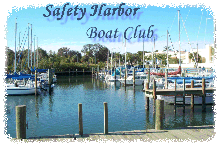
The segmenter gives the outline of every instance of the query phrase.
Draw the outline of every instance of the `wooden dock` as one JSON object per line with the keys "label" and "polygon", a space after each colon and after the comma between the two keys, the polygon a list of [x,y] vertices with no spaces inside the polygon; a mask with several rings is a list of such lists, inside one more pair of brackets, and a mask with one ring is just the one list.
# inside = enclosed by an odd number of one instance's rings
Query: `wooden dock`
{"label": "wooden dock", "polygon": [[[194,111],[194,95],[200,95],[202,98],[202,111],[205,112],[206,110],[206,106],[205,108],[206,102],[205,104],[206,93],[214,93],[215,90],[216,92],[216,88],[212,87],[206,88],[205,81],[204,77],[202,80],[202,87],[200,88],[195,88],[194,86],[194,82],[192,79],[191,83],[191,87],[186,88],[185,83],[185,79],[183,79],[183,88],[179,89],[176,89],[176,81],[175,79],[175,84],[173,89],[158,89],[156,87],[156,82],[154,79],[153,84],[153,89],[149,89],[149,83],[146,83],[145,90],[145,94],[148,101],[150,96],[151,97],[156,100],[157,99],[157,95],[170,95],[174,96],[174,102],[175,108],[176,110],[177,102],[183,103],[181,104],[184,108],[184,113],[185,111],[185,96],[188,95],[186,94],[191,95],[191,107]],[[179,101],[177,101],[177,97],[180,95],[183,96],[183,100]],[[147,105],[147,109],[149,108],[148,106],[150,105],[146,104]],[[169,86],[167,84],[166,88]]]}
{"label": "wooden dock", "polygon": [[[175,95],[175,94],[179,95],[183,95],[183,93],[188,94],[201,94],[202,96],[203,92],[203,89],[201,88],[186,88],[185,90],[183,89],[175,89],[177,90],[173,89],[157,89],[155,94],[158,95]],[[207,88],[205,89],[205,93],[214,93],[212,92],[216,91],[216,89],[212,87],[211,88]],[[145,90],[146,94],[153,94],[154,90],[152,89],[149,89]]]}
{"label": "wooden dock", "polygon": [[[129,142],[153,142],[151,141],[166,142],[170,141],[173,142],[180,142],[184,141],[191,142],[199,142],[208,141],[212,140],[215,136],[216,133],[213,125],[207,125],[203,126],[189,126],[185,128],[161,130],[150,129],[144,130],[125,131],[109,132],[109,134],[98,133],[88,134],[83,134],[83,137],[78,134],[55,135],[53,136],[31,137],[27,139],[24,139],[21,141],[26,142],[49,142],[47,141],[54,142],[88,142],[92,141],[101,142],[105,142],[109,141],[118,142],[122,141]],[[13,138],[13,139],[10,140],[13,142],[20,142],[21,140]]]}

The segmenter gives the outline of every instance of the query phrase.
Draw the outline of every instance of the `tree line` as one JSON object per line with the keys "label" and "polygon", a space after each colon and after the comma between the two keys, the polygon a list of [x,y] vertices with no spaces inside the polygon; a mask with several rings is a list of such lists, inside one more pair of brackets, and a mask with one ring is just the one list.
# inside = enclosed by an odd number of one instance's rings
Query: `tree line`
{"label": "tree line", "polygon": [[[104,68],[107,64],[107,60],[109,60],[109,67],[110,65],[111,55],[113,55],[113,66],[116,63],[118,67],[120,61],[121,65],[125,63],[125,54],[123,53],[111,51],[105,46],[98,43],[96,44],[88,44],[84,45],[80,52],[74,50],[70,50],[70,48],[64,47],[60,48],[57,52],[50,50],[49,52],[39,47],[35,50],[35,54],[36,58],[35,63],[35,67],[41,69],[45,69],[54,68],[57,72],[73,70],[77,69],[78,71],[85,70],[91,70],[92,67],[97,67],[99,64],[99,68]],[[19,71],[25,70],[29,70],[28,65],[28,49],[16,51],[16,60],[17,66],[16,70]],[[127,63],[133,65],[143,65],[143,51],[138,51],[137,53],[133,53],[127,52],[126,57]],[[11,48],[6,47],[6,70],[8,73],[14,71],[14,67],[15,53]],[[153,54],[153,59],[155,64],[155,57],[157,60],[161,60],[163,65],[166,65],[167,54]],[[179,59],[169,55],[168,58],[170,63],[179,63]],[[152,60],[152,55],[147,55],[149,56],[144,56],[144,60],[148,61]],[[34,53],[32,50],[32,68],[34,68]],[[29,65],[31,68],[31,56],[29,56]],[[201,57],[199,54],[199,62],[201,61]],[[144,51],[144,53],[149,53],[148,51]],[[37,59],[37,51],[38,53],[38,62]],[[188,57],[192,58],[192,54]],[[166,47],[163,49],[166,50]],[[154,51],[157,52],[158,50]]]}

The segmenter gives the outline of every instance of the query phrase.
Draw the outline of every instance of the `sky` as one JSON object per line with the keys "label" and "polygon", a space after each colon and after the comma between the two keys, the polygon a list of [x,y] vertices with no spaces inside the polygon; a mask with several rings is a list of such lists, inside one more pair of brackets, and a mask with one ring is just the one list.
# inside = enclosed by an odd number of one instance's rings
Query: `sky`
{"label": "sky", "polygon": [[[40,3],[27,6],[27,4],[23,2],[23,7],[20,7],[11,5],[11,8],[8,13],[6,24],[6,35],[7,45],[10,49],[15,50],[15,21],[17,22],[16,49],[19,49],[19,33],[20,35],[21,48],[28,48],[28,23],[32,24],[32,50],[34,50],[34,37],[35,39],[35,49],[37,45],[48,52],[51,50],[57,52],[60,47],[67,47],[71,50],[81,51],[84,44],[99,43],[107,47],[113,51],[123,53],[125,52],[125,48],[122,42],[121,34],[127,37],[126,44],[126,52],[136,53],[138,51],[143,51],[143,39],[138,39],[140,31],[143,33],[143,29],[147,33],[145,34],[144,51],[151,51],[154,47],[153,39],[155,36],[155,50],[163,50],[166,45],[167,47],[167,30],[169,31],[168,46],[173,45],[172,49],[179,50],[179,37],[178,10],[180,10],[180,35],[181,51],[188,51],[192,48],[196,48],[196,44],[198,43],[199,50],[205,48],[205,44],[213,44],[214,40],[213,35],[214,28],[213,21],[213,12],[209,6],[205,5],[174,5],[155,6],[147,4],[129,4],[128,2],[120,7],[124,9],[124,13],[122,16],[117,16],[118,10],[112,17],[113,8],[118,8],[120,3],[116,4],[112,4],[102,1],[100,1],[107,5],[102,7],[101,16],[97,17],[102,4],[98,4],[97,13],[93,16],[88,15],[94,13],[93,5],[97,5],[97,3],[90,4],[82,3],[64,2],[58,5],[54,3],[57,1],[47,1],[41,7]],[[80,14],[74,16],[74,8],[78,5],[77,13],[81,12],[80,8],[86,9],[86,12],[84,16]],[[60,21],[56,19],[61,17],[64,5],[65,3],[66,5],[63,17]],[[95,33],[91,34],[92,28],[94,32],[96,27],[97,31],[96,39],[88,37],[94,37]],[[105,9],[110,12],[110,16],[103,16]],[[67,16],[67,11],[71,9],[72,7],[71,16]],[[56,15],[58,8],[60,14],[57,16],[52,16],[54,11]],[[31,43],[31,28],[29,31],[29,43]],[[135,39],[134,34],[137,26],[137,36]],[[134,8],[138,8],[136,14],[134,14]],[[77,18],[82,18],[81,20],[77,20]],[[127,9],[126,14],[129,16],[124,15]],[[105,38],[107,37],[111,37],[111,39]],[[125,37],[123,41],[125,45]],[[106,34],[103,36],[103,32]],[[115,36],[116,29],[117,31]]]}

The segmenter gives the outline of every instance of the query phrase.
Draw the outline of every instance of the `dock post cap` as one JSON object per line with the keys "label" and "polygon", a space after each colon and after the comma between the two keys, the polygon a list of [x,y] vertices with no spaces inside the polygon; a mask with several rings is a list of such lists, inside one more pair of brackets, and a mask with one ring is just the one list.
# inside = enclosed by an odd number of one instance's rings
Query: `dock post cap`
{"label": "dock post cap", "polygon": [[26,105],[18,105],[15,107],[26,107]]}

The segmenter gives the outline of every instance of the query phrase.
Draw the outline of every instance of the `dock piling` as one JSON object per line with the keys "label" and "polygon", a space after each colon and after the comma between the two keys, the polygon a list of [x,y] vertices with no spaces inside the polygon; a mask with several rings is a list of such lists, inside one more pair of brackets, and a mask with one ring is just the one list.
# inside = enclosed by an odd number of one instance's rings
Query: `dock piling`
{"label": "dock piling", "polygon": [[102,103],[104,104],[104,134],[108,134],[108,109],[107,102]]}
{"label": "dock piling", "polygon": [[[191,94],[191,108],[193,112],[194,110],[194,94]],[[194,80],[191,80],[191,88],[194,88]]]}
{"label": "dock piling", "polygon": [[175,78],[174,87],[175,94],[174,101],[174,107],[175,105],[174,109],[175,114],[176,112],[176,101],[177,97],[176,92],[176,80]]}
{"label": "dock piling", "polygon": [[133,86],[135,86],[135,68],[133,68]]}
{"label": "dock piling", "polygon": [[155,129],[158,130],[163,130],[163,126],[164,112],[164,100],[158,100],[157,98],[156,103],[156,114]]}
{"label": "dock piling", "polygon": [[125,87],[126,89],[126,84],[127,72],[127,68],[125,68],[125,78],[124,76],[125,80]]}
{"label": "dock piling", "polygon": [[146,106],[145,108],[148,112],[149,110],[149,97],[148,96],[144,97],[146,98]]}
{"label": "dock piling", "polygon": [[79,135],[81,135],[82,137],[83,133],[83,125],[82,112],[82,103],[79,103],[78,106],[78,112],[79,126]]}
{"label": "dock piling", "polygon": [[116,83],[116,67],[114,70],[114,77]]}
{"label": "dock piling", "polygon": [[183,79],[183,109],[184,107],[183,111],[185,114],[185,79]]}
{"label": "dock piling", "polygon": [[150,67],[148,70],[148,83],[150,83]]}
{"label": "dock piling", "polygon": [[166,69],[165,72],[165,89],[168,89],[168,79],[167,81],[168,75],[168,69]]}
{"label": "dock piling", "polygon": [[202,112],[205,112],[206,110],[206,106],[205,103],[206,105],[205,100],[206,96],[205,89],[205,78],[203,78],[202,81]]}
{"label": "dock piling", "polygon": [[37,94],[37,70],[35,70],[35,97]]}
{"label": "dock piling", "polygon": [[156,92],[156,82],[154,78],[153,83],[153,98],[156,99],[157,99]]}
{"label": "dock piling", "polygon": [[52,78],[53,80],[52,75],[52,69],[48,69],[48,74],[49,80],[48,78],[49,90],[49,94],[51,94],[51,90]]}
{"label": "dock piling", "polygon": [[121,66],[120,68],[120,80],[121,78]]}
{"label": "dock piling", "polygon": [[15,107],[16,109],[16,138],[19,139],[26,139],[26,105],[19,105]]}

